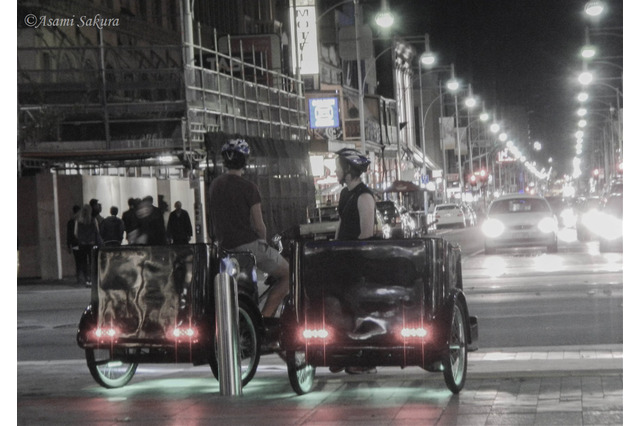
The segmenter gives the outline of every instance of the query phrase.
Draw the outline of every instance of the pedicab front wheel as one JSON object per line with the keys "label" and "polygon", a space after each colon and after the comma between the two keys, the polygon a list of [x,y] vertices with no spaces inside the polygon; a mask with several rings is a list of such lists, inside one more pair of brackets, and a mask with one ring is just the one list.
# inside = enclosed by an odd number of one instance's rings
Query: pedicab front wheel
{"label": "pedicab front wheel", "polygon": [[450,328],[450,332],[448,346],[448,353],[443,362],[444,368],[444,376],[445,382],[450,391],[455,394],[459,393],[462,389],[466,380],[467,364],[467,346],[468,338],[465,326],[464,315],[459,301],[456,300],[453,307],[453,313]]}
{"label": "pedicab front wheel", "polygon": [[126,353],[114,353],[109,349],[92,349],[85,349],[85,354],[87,365],[92,376],[98,384],[106,388],[118,388],[126,385],[132,379],[135,374],[138,364],[133,362],[125,362],[118,359],[118,355],[126,355]]}
{"label": "pedicab front wheel", "polygon": [[292,387],[298,395],[303,395],[307,393],[312,389],[315,376],[316,367],[308,364],[306,354],[304,350],[300,351],[286,351],[286,360],[289,380]]}

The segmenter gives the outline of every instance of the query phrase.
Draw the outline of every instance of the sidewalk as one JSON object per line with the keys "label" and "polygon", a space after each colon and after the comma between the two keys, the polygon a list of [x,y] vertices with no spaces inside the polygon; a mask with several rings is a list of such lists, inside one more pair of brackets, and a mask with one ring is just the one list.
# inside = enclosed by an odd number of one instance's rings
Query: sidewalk
{"label": "sidewalk", "polygon": [[87,419],[99,419],[106,424],[149,424],[302,425],[374,425],[508,425],[512,426],[531,425],[623,425],[622,348],[590,347],[540,348],[520,348],[508,350],[482,350],[469,354],[468,374],[464,389],[457,395],[450,394],[445,385],[442,374],[425,372],[418,368],[381,367],[376,374],[359,375],[331,374],[326,367],[318,368],[313,389],[308,395],[296,396],[288,382],[286,365],[276,354],[263,357],[254,379],[236,396],[221,396],[218,382],[212,376],[208,366],[195,367],[184,364],[147,365],[139,369],[131,383],[120,389],[104,389],[93,382],[84,361],[18,362],[18,424],[61,424],[88,424]]}

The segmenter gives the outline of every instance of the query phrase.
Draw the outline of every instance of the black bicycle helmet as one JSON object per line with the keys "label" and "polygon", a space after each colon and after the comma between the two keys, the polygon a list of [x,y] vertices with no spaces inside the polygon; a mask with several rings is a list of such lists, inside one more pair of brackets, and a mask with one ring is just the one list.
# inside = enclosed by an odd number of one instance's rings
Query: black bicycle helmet
{"label": "black bicycle helmet", "polygon": [[367,157],[357,150],[349,148],[344,148],[335,153],[338,155],[338,159],[345,174],[350,173],[353,178],[357,178],[363,173],[367,171],[370,161]]}
{"label": "black bicycle helmet", "polygon": [[248,143],[243,139],[231,139],[224,144],[221,151],[225,166],[230,169],[241,169],[246,165],[246,161],[251,152]]}

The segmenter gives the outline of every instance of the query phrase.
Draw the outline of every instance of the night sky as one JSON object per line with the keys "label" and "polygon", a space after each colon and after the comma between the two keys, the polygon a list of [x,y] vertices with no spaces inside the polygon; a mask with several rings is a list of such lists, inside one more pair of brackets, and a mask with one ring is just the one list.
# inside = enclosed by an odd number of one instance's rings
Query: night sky
{"label": "night sky", "polygon": [[[438,54],[440,65],[455,64],[456,76],[466,84],[471,83],[474,93],[484,101],[487,109],[506,108],[512,105],[525,107],[529,115],[530,139],[542,142],[543,148],[535,160],[546,162],[549,157],[554,157],[554,169],[571,173],[570,162],[575,152],[576,112],[578,104],[575,98],[581,88],[575,79],[583,64],[579,54],[585,40],[585,29],[589,23],[583,12],[585,0],[389,0],[390,7],[396,14],[397,23],[394,30],[400,35],[430,35],[431,50]],[[612,62],[622,66],[622,37],[591,36],[591,43],[597,45],[605,56]],[[609,11],[601,20],[600,27],[622,27],[622,0],[609,0]],[[619,69],[609,66],[601,71],[615,78],[622,74]],[[615,100],[602,97],[602,101],[615,104]],[[610,96],[614,91],[603,92],[601,96]]]}

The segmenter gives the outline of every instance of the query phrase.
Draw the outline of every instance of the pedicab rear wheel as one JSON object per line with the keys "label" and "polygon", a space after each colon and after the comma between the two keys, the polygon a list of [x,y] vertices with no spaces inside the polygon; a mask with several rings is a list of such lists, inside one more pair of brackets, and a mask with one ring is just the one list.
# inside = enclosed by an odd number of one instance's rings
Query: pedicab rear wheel
{"label": "pedicab rear wheel", "polygon": [[315,377],[316,367],[308,364],[305,350],[299,351],[286,351],[286,359],[289,381],[294,391],[299,395],[303,395],[309,392],[312,388]]}
{"label": "pedicab rear wheel", "polygon": [[[256,326],[258,320],[249,308],[246,302],[241,300],[238,305],[239,321],[238,328],[239,338],[238,342],[241,361],[241,374],[242,386],[246,386],[253,378],[257,370],[260,358],[260,351],[261,339]],[[219,379],[217,356],[209,360],[210,367],[216,379]]]}
{"label": "pedicab rear wheel", "polygon": [[100,349],[86,348],[85,354],[87,365],[92,376],[97,383],[106,388],[118,388],[126,385],[132,379],[135,374],[138,364],[133,362],[125,362],[120,359],[126,354],[125,349],[121,352],[116,351],[115,353],[109,349]]}
{"label": "pedicab rear wheel", "polygon": [[451,321],[447,355],[443,361],[445,382],[450,391],[455,394],[459,393],[462,389],[466,380],[467,364],[467,348],[468,338],[465,324],[463,311],[458,300],[456,300],[453,307],[453,313]]}

